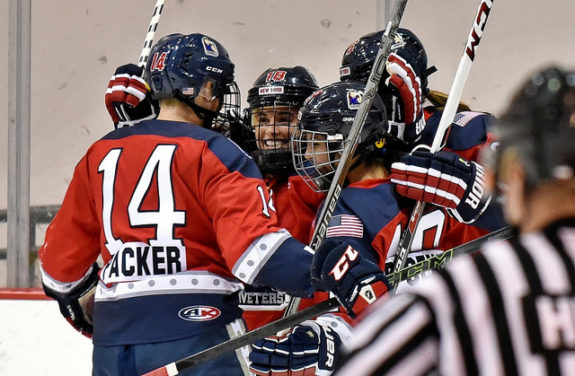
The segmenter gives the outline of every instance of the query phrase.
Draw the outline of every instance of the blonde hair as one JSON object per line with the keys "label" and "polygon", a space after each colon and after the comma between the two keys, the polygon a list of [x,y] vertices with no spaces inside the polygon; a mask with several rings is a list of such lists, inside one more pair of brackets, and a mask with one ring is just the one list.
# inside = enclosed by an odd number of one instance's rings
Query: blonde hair
{"label": "blonde hair", "polygon": [[[443,110],[447,101],[448,95],[442,92],[433,90],[429,90],[429,91],[426,97],[429,102],[435,107],[439,110]],[[471,111],[471,108],[465,103],[460,101],[456,112],[467,111]]]}

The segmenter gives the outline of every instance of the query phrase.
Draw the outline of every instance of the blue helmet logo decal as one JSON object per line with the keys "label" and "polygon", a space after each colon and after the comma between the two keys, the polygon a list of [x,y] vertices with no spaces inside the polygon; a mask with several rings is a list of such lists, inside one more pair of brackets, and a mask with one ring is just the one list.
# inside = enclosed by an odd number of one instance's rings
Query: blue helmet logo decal
{"label": "blue helmet logo decal", "polygon": [[217,47],[216,43],[206,37],[202,37],[202,42],[205,54],[209,56],[215,57],[219,56],[218,48]]}
{"label": "blue helmet logo decal", "polygon": [[354,110],[358,109],[361,102],[363,96],[363,92],[359,90],[353,89],[348,89],[347,92],[347,104],[349,109]]}

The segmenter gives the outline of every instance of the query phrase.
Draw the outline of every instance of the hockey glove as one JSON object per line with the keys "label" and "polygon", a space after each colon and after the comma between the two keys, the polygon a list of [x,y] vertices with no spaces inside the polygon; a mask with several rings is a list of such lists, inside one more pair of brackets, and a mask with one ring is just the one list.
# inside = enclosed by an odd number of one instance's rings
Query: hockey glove
{"label": "hockey glove", "polygon": [[388,284],[383,272],[377,264],[362,256],[359,252],[349,245],[340,241],[326,241],[318,248],[313,257],[311,274],[312,283],[317,290],[332,292],[338,299],[341,305],[346,308],[349,315],[354,318],[378,298],[388,292]]}
{"label": "hockey glove", "polygon": [[95,290],[99,279],[98,272],[100,269],[96,263],[94,263],[91,271],[87,278],[69,292],[65,293],[58,292],[43,284],[44,291],[47,296],[52,298],[57,301],[61,313],[73,327],[86,337],[92,338],[93,328],[92,316]]}
{"label": "hockey glove", "polygon": [[416,74],[412,66],[403,58],[395,53],[391,53],[386,64],[386,68],[389,75],[385,83],[390,88],[399,102],[399,105],[394,106],[389,120],[388,131],[392,135],[410,143],[418,140],[425,126],[425,118],[423,114],[422,106],[423,98],[421,84],[421,80]]}
{"label": "hockey glove", "polygon": [[144,68],[133,64],[127,64],[117,68],[115,73],[111,78],[105,96],[105,103],[108,111],[114,123],[115,128],[134,125],[142,121],[156,118],[159,111],[159,103],[151,98],[151,94],[150,87],[142,77]]}
{"label": "hockey glove", "polygon": [[341,341],[339,335],[328,326],[321,325],[315,321],[308,320],[278,336],[272,336],[255,342],[252,346],[252,350],[249,356],[251,374],[258,376],[327,376],[332,374],[336,358],[341,350]]}
{"label": "hockey glove", "polygon": [[474,162],[469,162],[452,152],[444,151],[433,153],[418,149],[411,154],[403,156],[401,162],[392,163],[391,181],[396,184],[396,191],[403,196],[416,200],[423,201],[447,208],[448,212],[461,223],[472,223],[481,215],[489,203],[490,199],[484,191],[484,170],[482,166]]}
{"label": "hockey glove", "polygon": [[254,130],[249,123],[246,110],[243,115],[236,112],[229,112],[223,125],[218,131],[233,141],[248,154],[258,149],[257,148]]}

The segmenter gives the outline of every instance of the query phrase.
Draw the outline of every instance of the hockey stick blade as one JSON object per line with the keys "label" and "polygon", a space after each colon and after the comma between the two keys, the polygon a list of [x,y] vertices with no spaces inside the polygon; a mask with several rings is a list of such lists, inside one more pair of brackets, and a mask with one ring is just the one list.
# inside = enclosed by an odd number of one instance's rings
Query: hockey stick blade
{"label": "hockey stick blade", "polygon": [[398,271],[385,275],[389,283],[395,288],[401,282],[412,278],[424,272],[431,270],[437,270],[442,268],[456,256],[471,253],[477,251],[485,243],[489,241],[501,239],[507,239],[513,236],[514,232],[512,228],[508,226],[494,231],[490,233],[459,246],[447,250],[439,254],[417,263],[408,266]]}
{"label": "hockey stick blade", "polygon": [[[391,51],[391,47],[393,43],[393,36],[396,32],[398,28],[407,4],[407,0],[397,0],[387,27],[382,37],[381,43],[365,87],[363,97],[353,122],[339,163],[328,191],[314,230],[310,246],[315,252],[324,239],[328,225],[331,219],[344,184],[351,162],[359,141],[359,137],[367,117],[373,99],[377,94],[379,83],[384,71],[387,59]],[[292,316],[299,306],[300,299],[294,296],[290,302],[284,313],[284,317]]]}
{"label": "hockey stick blade", "polygon": [[[476,50],[481,40],[482,34],[493,4],[493,0],[481,0],[473,25],[469,34],[468,39],[449,93],[448,98],[439,123],[430,151],[435,152],[441,149],[447,139],[451,125],[455,117],[456,110],[461,99],[462,93],[470,71],[472,62],[474,61]],[[394,262],[393,271],[396,272],[403,268],[406,262],[419,221],[425,207],[425,202],[418,200],[412,212],[407,225],[400,239],[396,256]]]}
{"label": "hockey stick blade", "polygon": [[274,334],[280,331],[291,327],[314,317],[330,311],[340,305],[336,298],[331,298],[327,300],[283,318],[272,322],[242,335],[182,359],[171,363],[147,373],[141,376],[171,376],[176,375],[182,371],[217,357],[223,354],[251,344],[257,340]]}

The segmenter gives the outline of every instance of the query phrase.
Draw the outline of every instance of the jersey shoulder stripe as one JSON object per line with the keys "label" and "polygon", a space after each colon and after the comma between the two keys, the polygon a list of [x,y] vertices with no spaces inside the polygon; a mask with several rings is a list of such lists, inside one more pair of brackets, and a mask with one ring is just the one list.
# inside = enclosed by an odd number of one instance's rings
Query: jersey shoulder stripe
{"label": "jersey shoulder stripe", "polygon": [[250,157],[240,148],[234,143],[222,135],[214,131],[195,125],[183,122],[179,122],[162,120],[152,120],[142,122],[134,126],[120,128],[113,131],[104,136],[101,140],[120,140],[132,136],[142,135],[175,138],[190,138],[197,141],[206,143],[208,148],[226,167],[230,172],[237,171],[246,177],[255,178],[263,178],[259,169]]}

